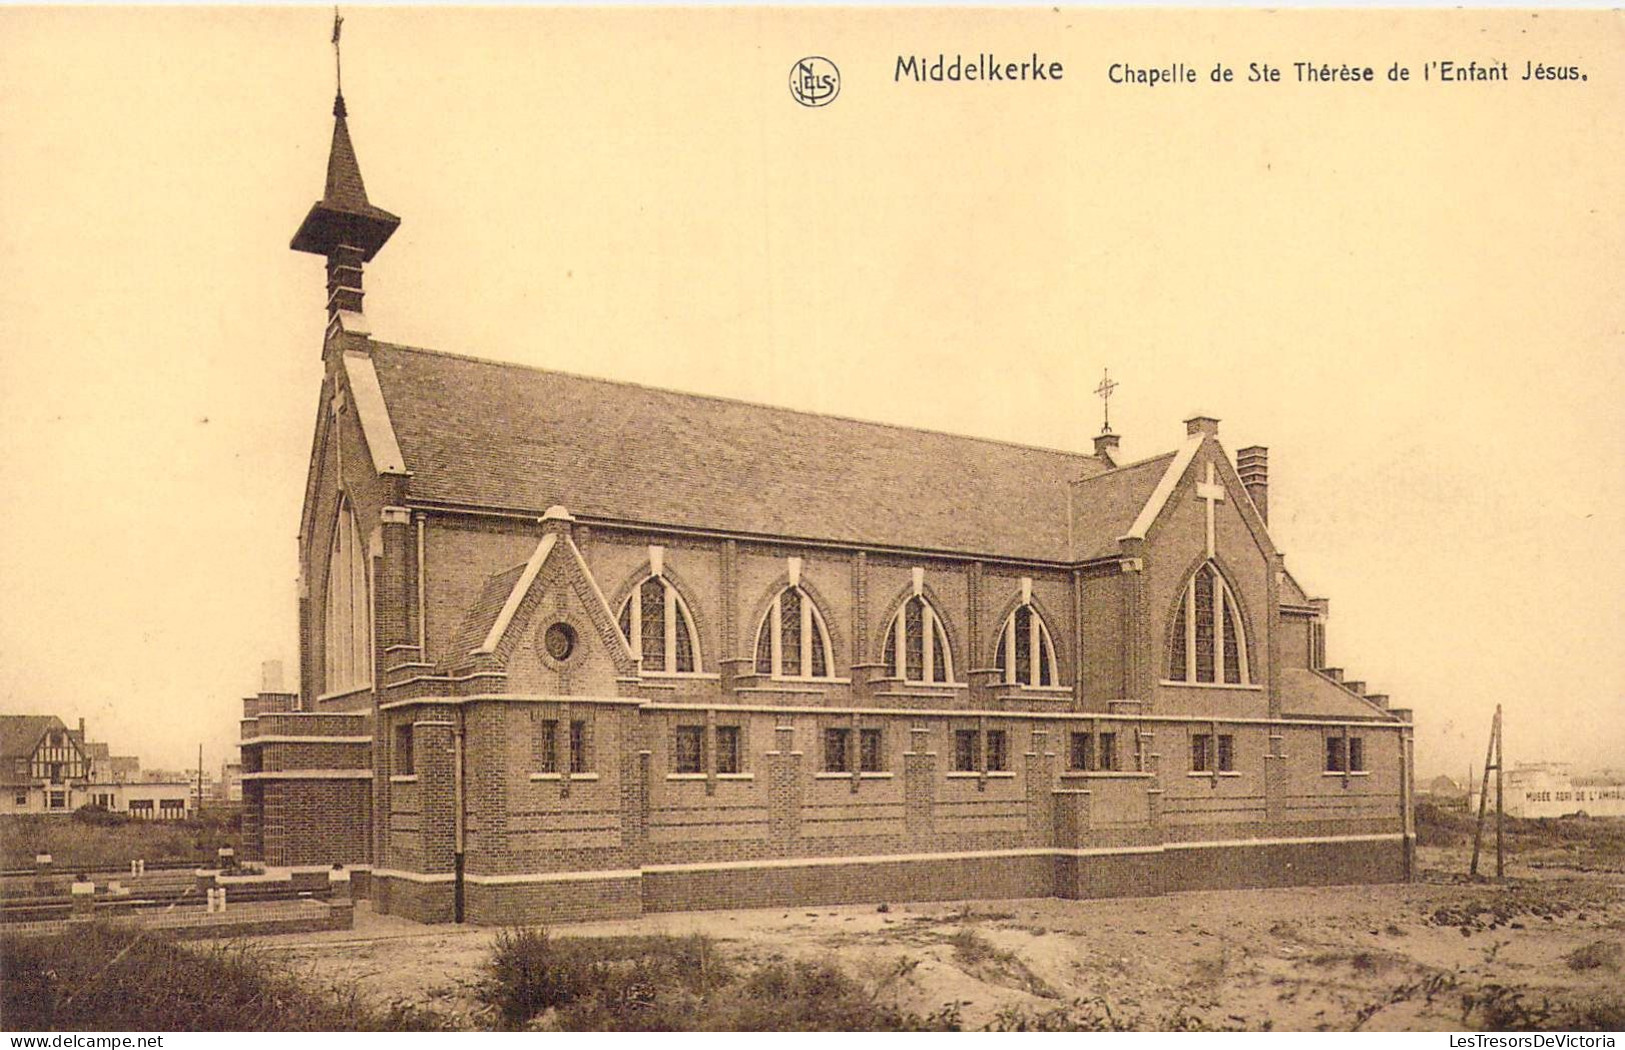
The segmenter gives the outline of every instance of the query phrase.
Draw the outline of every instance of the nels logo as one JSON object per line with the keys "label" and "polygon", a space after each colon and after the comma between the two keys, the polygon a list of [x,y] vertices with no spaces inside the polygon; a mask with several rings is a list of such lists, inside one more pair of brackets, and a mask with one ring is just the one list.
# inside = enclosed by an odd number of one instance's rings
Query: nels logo
{"label": "nels logo", "polygon": [[811,56],[796,61],[790,72],[790,89],[792,96],[799,104],[809,107],[822,107],[833,101],[840,92],[841,83],[839,70],[831,60],[820,56]]}

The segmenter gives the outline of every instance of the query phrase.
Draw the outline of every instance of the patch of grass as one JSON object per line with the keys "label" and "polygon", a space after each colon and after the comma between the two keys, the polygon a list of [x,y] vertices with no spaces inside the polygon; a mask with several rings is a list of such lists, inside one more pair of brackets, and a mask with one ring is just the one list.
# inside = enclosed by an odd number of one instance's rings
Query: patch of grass
{"label": "patch of grass", "polygon": [[1625,948],[1617,941],[1598,940],[1574,950],[1564,958],[1570,968],[1577,971],[1600,969],[1618,971],[1625,960]]}
{"label": "patch of grass", "polygon": [[42,814],[0,814],[0,866],[6,869],[33,868],[35,854],[50,853],[57,871],[90,870],[127,870],[131,859],[143,859],[151,863],[170,861],[213,862],[220,847],[229,846],[241,852],[240,816],[222,816],[190,821],[132,821],[123,816],[102,814],[88,819]]}
{"label": "patch of grass", "polygon": [[11,1030],[236,1031],[425,1030],[443,1027],[436,1014],[406,1005],[380,1011],[362,1003],[353,991],[343,994],[310,986],[246,945],[188,947],[132,927],[95,924],[71,933],[39,937],[0,935],[0,959],[4,960],[4,981],[0,983],[0,1015]]}

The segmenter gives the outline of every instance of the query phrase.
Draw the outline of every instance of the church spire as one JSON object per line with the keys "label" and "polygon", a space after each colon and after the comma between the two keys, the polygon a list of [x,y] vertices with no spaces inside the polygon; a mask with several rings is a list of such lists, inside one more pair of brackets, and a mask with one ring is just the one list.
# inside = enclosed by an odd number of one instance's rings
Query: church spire
{"label": "church spire", "polygon": [[[373,258],[399,225],[400,218],[369,203],[347,124],[347,110],[340,85],[335,97],[333,112],[335,119],[323,198],[312,206],[289,245],[294,250],[325,256],[328,261],[328,310],[330,318],[341,312],[360,313],[362,301],[361,266]],[[342,20],[335,9],[333,39],[337,74],[339,32]]]}

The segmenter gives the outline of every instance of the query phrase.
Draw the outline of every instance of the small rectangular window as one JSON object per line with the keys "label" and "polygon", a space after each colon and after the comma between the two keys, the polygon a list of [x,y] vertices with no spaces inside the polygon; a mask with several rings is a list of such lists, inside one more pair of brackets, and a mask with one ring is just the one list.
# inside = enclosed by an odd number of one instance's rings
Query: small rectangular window
{"label": "small rectangular window", "polygon": [[1212,738],[1210,734],[1193,734],[1191,738],[1191,771],[1196,772],[1211,772],[1209,758]]}
{"label": "small rectangular window", "polygon": [[992,771],[1008,771],[1008,757],[1007,735],[1004,730],[989,730],[986,735],[987,761],[987,770]]}
{"label": "small rectangular window", "polygon": [[1339,736],[1326,737],[1326,747],[1325,770],[1329,772],[1346,772],[1343,738]]}
{"label": "small rectangular window", "polygon": [[583,721],[571,721],[570,726],[570,773],[575,774],[582,774],[589,771],[588,736],[587,723]]}
{"label": "small rectangular window", "polygon": [[414,727],[410,722],[404,722],[397,725],[394,732],[394,767],[396,775],[414,775],[415,765],[413,733]]}
{"label": "small rectangular window", "polygon": [[716,772],[720,774],[736,774],[742,772],[741,751],[741,730],[739,726],[716,726]]}
{"label": "small rectangular window", "polygon": [[1362,737],[1350,737],[1348,741],[1348,748],[1349,770],[1353,772],[1364,772],[1366,767]]}
{"label": "small rectangular window", "polygon": [[703,739],[705,730],[703,726],[689,725],[681,725],[676,728],[673,770],[677,773],[693,774],[703,772]]}
{"label": "small rectangular window", "polygon": [[981,767],[981,757],[980,734],[975,730],[955,730],[954,770],[961,772],[979,771]]}
{"label": "small rectangular window", "polygon": [[1103,732],[1099,736],[1098,769],[1105,772],[1116,771],[1117,765],[1116,732]]}
{"label": "small rectangular window", "polygon": [[824,771],[833,774],[846,774],[851,771],[851,730],[824,730]]}
{"label": "small rectangular window", "polygon": [[557,720],[547,719],[537,721],[533,741],[533,759],[538,773],[552,774],[558,772],[557,743]]}
{"label": "small rectangular window", "polygon": [[850,730],[843,728],[827,728],[824,735],[824,772],[851,772],[849,751],[850,737]]}
{"label": "small rectangular window", "polygon": [[18,806],[26,806],[28,802],[28,794],[26,790],[14,792],[14,804]]}
{"label": "small rectangular window", "polygon": [[1075,732],[1070,735],[1069,762],[1069,768],[1076,771],[1088,771],[1094,769],[1094,746],[1092,733],[1083,732]]}
{"label": "small rectangular window", "polygon": [[1234,737],[1230,734],[1219,734],[1217,738],[1217,767],[1220,772],[1234,772]]}
{"label": "small rectangular window", "polygon": [[57,791],[50,792],[49,807],[53,809],[59,809],[66,808],[66,797],[65,792]]}
{"label": "small rectangular window", "polygon": [[882,731],[877,728],[868,728],[860,730],[860,770],[864,772],[879,772],[884,770],[882,740]]}

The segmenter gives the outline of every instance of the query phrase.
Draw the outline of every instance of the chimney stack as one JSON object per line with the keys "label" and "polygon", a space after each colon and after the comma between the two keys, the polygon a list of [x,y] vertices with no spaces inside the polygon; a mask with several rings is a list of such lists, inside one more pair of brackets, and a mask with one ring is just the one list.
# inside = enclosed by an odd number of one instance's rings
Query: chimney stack
{"label": "chimney stack", "polygon": [[1107,431],[1094,436],[1094,453],[1096,457],[1104,460],[1110,465],[1115,467],[1120,438],[1117,434]]}
{"label": "chimney stack", "polygon": [[1266,524],[1268,520],[1268,451],[1266,447],[1253,446],[1237,451],[1237,469],[1239,478]]}
{"label": "chimney stack", "polygon": [[1193,436],[1200,433],[1217,438],[1219,420],[1215,418],[1197,414],[1184,421],[1187,428],[1187,436]]}

